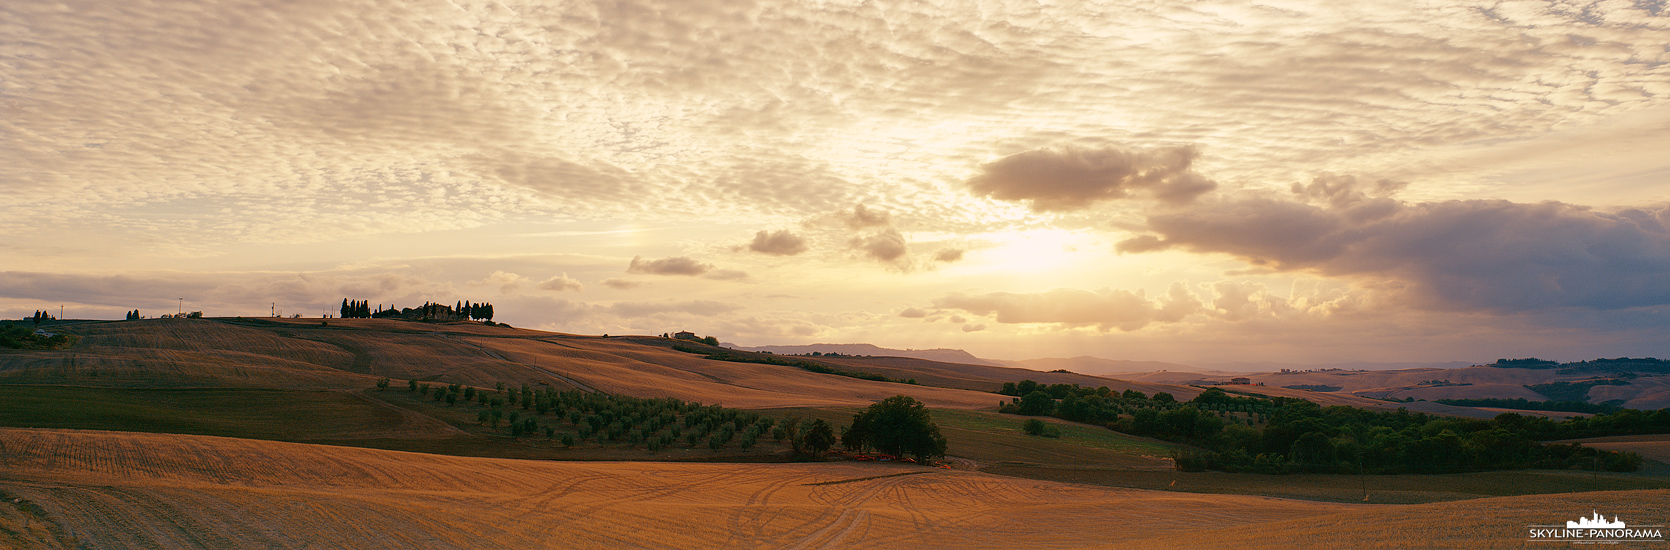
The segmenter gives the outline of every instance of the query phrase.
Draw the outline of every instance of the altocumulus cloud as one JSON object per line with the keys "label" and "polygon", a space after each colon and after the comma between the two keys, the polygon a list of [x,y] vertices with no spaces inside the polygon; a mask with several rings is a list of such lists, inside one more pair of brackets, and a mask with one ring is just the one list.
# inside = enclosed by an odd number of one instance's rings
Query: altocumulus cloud
{"label": "altocumulus cloud", "polygon": [[1169,203],[1183,203],[1216,188],[1216,184],[1193,171],[1192,165],[1198,153],[1193,147],[1173,147],[1139,151],[1110,146],[1096,149],[1068,148],[1034,150],[1016,154],[982,165],[981,173],[965,182],[970,191],[977,195],[1008,201],[1027,201],[1032,210],[1039,212],[1081,210],[1101,201],[1124,198],[1136,193],[1142,193]]}
{"label": "altocumulus cloud", "polygon": [[1275,270],[1312,272],[1327,276],[1393,279],[1406,283],[1420,306],[1433,309],[1521,311],[1563,307],[1613,309],[1670,304],[1670,209],[1627,209],[1609,213],[1556,201],[1530,204],[1496,200],[1457,200],[1411,203],[1376,195],[1398,186],[1384,181],[1368,187],[1349,179],[1327,177],[1306,186],[1293,186],[1293,197],[1259,195],[1200,202],[1182,209],[1148,215],[1146,226],[1153,234],[1126,240],[1117,247],[1124,253],[1177,248],[1197,252],[1226,253]]}
{"label": "altocumulus cloud", "polygon": [[713,270],[714,266],[684,256],[672,257],[653,260],[645,260],[640,257],[635,256],[631,261],[626,272],[638,274],[698,276]]}
{"label": "altocumulus cloud", "polygon": [[769,232],[763,230],[756,233],[755,237],[748,247],[752,251],[770,255],[787,256],[797,255],[809,249],[804,238],[798,236],[787,230],[781,230]]}
{"label": "altocumulus cloud", "polygon": [[734,312],[743,309],[742,305],[706,300],[692,300],[690,301],[641,302],[619,302],[602,307],[606,312],[625,317],[637,317],[673,313],[679,313],[704,316],[716,315]]}
{"label": "altocumulus cloud", "polygon": [[541,290],[556,291],[565,291],[569,290],[578,291],[583,291],[583,285],[578,281],[569,277],[565,273],[560,275],[552,277],[539,283],[536,287]]}
{"label": "altocumulus cloud", "polygon": [[1150,300],[1141,293],[1122,290],[1108,290],[1090,291],[1074,289],[1058,289],[1037,293],[1017,293],[999,292],[975,295],[956,293],[934,300],[934,308],[955,309],[978,315],[995,316],[996,322],[1008,324],[1031,323],[1050,323],[1071,326],[1095,326],[1104,331],[1113,330],[1134,331],[1156,322],[1168,323],[1179,321],[1202,308],[1201,302],[1180,283],[1173,283],[1164,296]]}

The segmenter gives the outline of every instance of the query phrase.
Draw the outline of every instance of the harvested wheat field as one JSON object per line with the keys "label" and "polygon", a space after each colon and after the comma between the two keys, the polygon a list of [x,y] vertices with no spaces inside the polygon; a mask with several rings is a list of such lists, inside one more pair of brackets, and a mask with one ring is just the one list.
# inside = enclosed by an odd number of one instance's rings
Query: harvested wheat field
{"label": "harvested wheat field", "polygon": [[107,387],[345,389],[364,389],[380,378],[487,386],[500,382],[592,390],[644,397],[669,397],[739,408],[865,405],[893,395],[906,394],[937,408],[991,408],[1001,397],[986,392],[882,382],[811,372],[788,366],[718,361],[671,349],[672,340],[648,337],[602,338],[466,323],[435,324],[379,319],[288,320],[270,319],[199,319],[84,323],[60,329],[82,339],[68,350],[0,352],[0,382]]}
{"label": "harvested wheat field", "polygon": [[1518,547],[1524,522],[1546,522],[1597,507],[1663,515],[1670,492],[1585,493],[1412,506],[1331,504],[1246,496],[1200,495],[1080,486],[902,465],[874,464],[716,464],[621,462],[564,463],[467,458],[197,436],[46,430],[0,429],[1,490],[36,513],[0,514],[0,526],[31,546],[206,548],[1011,548],[1021,541],[1031,548],[1136,547],[1220,547],[1231,541],[1253,547]]}

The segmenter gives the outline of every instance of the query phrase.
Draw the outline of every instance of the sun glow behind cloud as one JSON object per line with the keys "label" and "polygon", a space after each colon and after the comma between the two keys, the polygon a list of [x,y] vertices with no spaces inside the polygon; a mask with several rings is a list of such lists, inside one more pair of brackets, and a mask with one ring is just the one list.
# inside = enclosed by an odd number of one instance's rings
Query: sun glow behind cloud
{"label": "sun glow behind cloud", "polygon": [[[1670,17],[1652,3],[1575,5],[1540,2],[1040,2],[999,0],[979,3],[714,1],[297,3],[238,0],[139,4],[21,0],[0,5],[0,230],[5,231],[0,311],[12,318],[66,299],[111,315],[195,288],[211,312],[259,315],[273,299],[332,303],[344,297],[407,301],[498,293],[512,322],[578,331],[663,333],[678,324],[746,344],[865,340],[880,344],[1184,359],[1173,355],[1299,357],[1320,332],[1340,343],[1326,353],[1401,359],[1489,359],[1499,355],[1663,354],[1664,299],[1588,288],[1608,265],[1644,282],[1665,274],[1661,206],[1670,196],[1664,136],[1670,135]],[[1493,250],[1459,232],[1428,241],[1483,247],[1469,256],[1439,246],[1409,247],[1426,220],[1474,220],[1488,211],[1521,231],[1548,235],[1546,250]],[[1348,179],[1399,182],[1395,195],[1300,194],[1289,187]],[[709,268],[694,276],[628,272],[633,260],[686,259]],[[899,317],[956,292],[981,311]],[[1488,296],[1490,288],[1529,288],[1514,273],[1544,274],[1556,280],[1520,297]],[[1179,319],[1161,307],[1176,285],[1201,305]],[[1059,307],[1076,296],[1123,309],[1098,316]],[[1578,205],[1536,223],[1534,204],[1548,199]],[[1088,319],[1095,322],[999,322],[1008,319]],[[1468,270],[1465,257],[1495,262]]]}

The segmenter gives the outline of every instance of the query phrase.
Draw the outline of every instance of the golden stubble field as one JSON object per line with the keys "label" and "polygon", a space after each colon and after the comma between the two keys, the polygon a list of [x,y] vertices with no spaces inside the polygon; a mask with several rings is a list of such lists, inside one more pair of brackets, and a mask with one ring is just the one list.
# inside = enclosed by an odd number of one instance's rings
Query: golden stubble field
{"label": "golden stubble field", "polygon": [[0,383],[142,388],[221,388],[364,389],[386,376],[400,388],[409,379],[439,384],[460,383],[491,388],[497,382],[595,390],[642,397],[669,397],[739,408],[865,405],[894,395],[907,394],[933,407],[992,408],[1001,397],[987,392],[871,381],[809,372],[794,367],[719,361],[637,341],[649,338],[602,338],[466,323],[432,324],[379,319],[330,319],[325,326],[316,319],[208,319],[91,323],[62,329],[82,337],[78,344],[65,350],[17,352],[0,351]]}
{"label": "golden stubble field", "polygon": [[1248,496],[1200,495],[1085,486],[889,464],[729,464],[628,462],[551,462],[469,458],[197,436],[0,428],[0,490],[42,512],[37,516],[9,511],[0,515],[2,532],[45,537],[40,515],[53,520],[56,540],[23,540],[23,546],[117,548],[705,548],[1293,548],[1522,547],[1525,525],[1574,518],[1594,508],[1663,518],[1670,507],[1670,491],[1590,493],[1490,499],[1414,506],[1332,504]]}

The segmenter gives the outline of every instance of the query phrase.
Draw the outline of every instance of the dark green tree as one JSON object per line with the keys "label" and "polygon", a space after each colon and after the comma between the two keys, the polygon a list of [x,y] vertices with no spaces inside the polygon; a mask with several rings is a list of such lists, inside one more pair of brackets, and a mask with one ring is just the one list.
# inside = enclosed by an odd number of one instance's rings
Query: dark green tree
{"label": "dark green tree", "polygon": [[1034,416],[1039,415],[1047,415],[1054,411],[1055,405],[1055,400],[1047,393],[1043,391],[1034,391],[1026,394],[1022,397],[1018,414]]}
{"label": "dark green tree", "polygon": [[804,450],[815,456],[820,456],[829,450],[837,440],[834,430],[828,423],[821,419],[816,419],[811,422],[803,436],[804,440]]}
{"label": "dark green tree", "polygon": [[887,454],[900,456],[908,454],[920,460],[944,456],[947,443],[923,404],[908,396],[898,395],[872,405],[864,412],[856,415],[843,443],[849,445],[848,439],[853,439],[860,447],[867,446]]}

